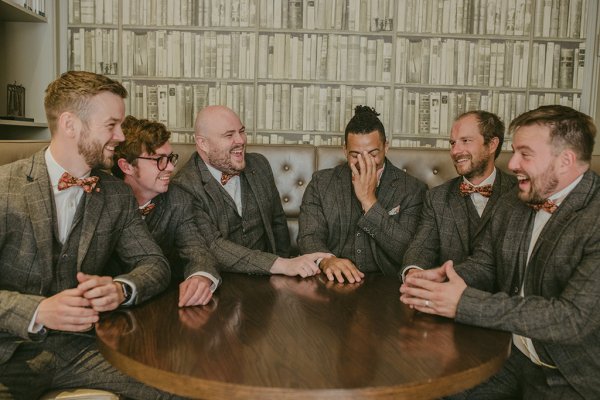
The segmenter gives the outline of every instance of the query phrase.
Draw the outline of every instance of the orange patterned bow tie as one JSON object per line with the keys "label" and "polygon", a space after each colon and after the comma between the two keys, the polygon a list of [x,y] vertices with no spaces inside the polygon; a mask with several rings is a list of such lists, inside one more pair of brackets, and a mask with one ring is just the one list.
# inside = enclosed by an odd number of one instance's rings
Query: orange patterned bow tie
{"label": "orange patterned bow tie", "polygon": [[547,212],[551,214],[555,212],[557,210],[558,206],[555,202],[549,199],[547,199],[542,203],[534,204],[528,203],[528,205],[536,211],[542,210]]}
{"label": "orange patterned bow tie", "polygon": [[230,174],[222,173],[220,181],[223,187],[224,186],[225,186],[230,179],[234,177],[239,175],[239,173]]}
{"label": "orange patterned bow tie", "polygon": [[485,197],[489,198],[492,194],[492,185],[490,184],[479,186],[475,186],[466,182],[462,182],[459,188],[461,195],[465,197],[473,193],[478,193]]}
{"label": "orange patterned bow tie", "polygon": [[155,208],[155,204],[153,203],[148,203],[147,205],[141,208],[139,208],[139,211],[142,216],[146,216]]}
{"label": "orange patterned bow tie", "polygon": [[[82,179],[75,178],[66,171],[59,180],[58,185],[58,190],[61,191],[69,188],[75,186],[81,186],[86,193],[91,193],[95,188],[99,180],[99,176],[92,176],[85,178],[80,178]],[[97,188],[96,191],[100,191]]]}

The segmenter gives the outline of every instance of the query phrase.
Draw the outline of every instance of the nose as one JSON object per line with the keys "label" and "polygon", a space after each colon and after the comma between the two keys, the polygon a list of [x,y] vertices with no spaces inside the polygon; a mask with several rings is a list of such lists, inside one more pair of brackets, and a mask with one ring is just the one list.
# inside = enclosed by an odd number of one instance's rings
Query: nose
{"label": "nose", "polygon": [[120,124],[117,124],[114,130],[113,137],[113,139],[119,142],[123,142],[125,139],[123,132],[123,131]]}
{"label": "nose", "polygon": [[175,165],[173,164],[171,160],[169,160],[165,169],[167,171],[171,172],[175,169]]}
{"label": "nose", "polygon": [[517,153],[513,153],[509,161],[507,166],[509,170],[514,171],[518,170],[519,162],[519,157]]}
{"label": "nose", "polygon": [[453,143],[455,144],[451,144],[451,150],[450,148],[451,155],[455,155],[461,153],[462,149],[458,142]]}
{"label": "nose", "polygon": [[246,133],[244,132],[240,132],[238,131],[234,136],[234,143],[237,144],[242,144],[242,145],[246,143]]}

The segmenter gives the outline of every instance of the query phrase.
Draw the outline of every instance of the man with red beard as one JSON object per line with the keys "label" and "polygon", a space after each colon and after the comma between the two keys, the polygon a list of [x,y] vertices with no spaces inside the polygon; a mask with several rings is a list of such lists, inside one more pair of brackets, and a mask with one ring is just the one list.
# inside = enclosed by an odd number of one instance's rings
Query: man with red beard
{"label": "man with red beard", "polygon": [[224,106],[208,106],[198,113],[195,123],[196,152],[174,179],[175,183],[191,194],[195,199],[197,223],[208,246],[223,271],[311,276],[319,272],[316,260],[329,255],[322,253],[309,254],[289,259],[290,245],[288,226],[270,165],[263,155],[256,153],[246,153],[246,134],[244,125],[233,111]]}
{"label": "man with red beard", "polygon": [[454,268],[450,260],[438,268],[424,271],[410,270],[401,289],[401,301],[422,312],[453,318],[458,322],[513,332],[513,345],[510,356],[501,370],[489,380],[457,397],[475,399],[600,399],[600,316],[598,309],[600,296],[600,177],[589,168],[597,129],[589,116],[565,106],[549,105],[524,113],[512,122],[509,131],[514,134],[512,156],[508,167],[518,176],[518,186],[500,199],[491,218],[469,258]]}
{"label": "man with red beard", "polygon": [[[115,146],[124,139],[121,127],[124,115],[126,91],[121,84],[102,75],[72,71],[64,74],[47,86],[44,104],[51,134],[50,146],[28,158],[0,167],[0,398],[37,399],[47,390],[85,387],[110,390],[134,399],[165,398],[171,397],[135,381],[112,367],[99,353],[93,328],[101,313],[145,301],[165,288],[169,282],[169,266],[158,245],[153,241],[139,216],[130,188],[121,181],[102,171],[111,167]],[[106,262],[114,251],[126,262],[128,272],[114,278],[108,274]]]}
{"label": "man with red beard", "polygon": [[429,190],[426,195],[418,230],[405,254],[403,262],[404,266],[418,266],[422,268],[432,268],[440,265],[447,260],[452,260],[456,263],[463,261],[472,253],[474,243],[488,222],[494,206],[501,195],[513,188],[517,179],[495,167],[495,160],[500,153],[504,138],[505,125],[495,114],[484,111],[470,111],[456,118],[451,130],[450,139],[450,155],[459,176]]}
{"label": "man with red beard", "polygon": [[[180,285],[179,307],[208,304],[220,282],[220,277],[216,269],[216,261],[206,247],[195,222],[191,196],[176,185],[169,186],[170,179],[178,159],[178,154],[173,153],[169,139],[171,134],[162,123],[127,116],[121,126],[126,140],[118,146],[115,152],[115,163],[112,170],[114,175],[123,179],[132,189],[142,216],[146,223],[151,234],[169,260],[173,278],[178,281],[185,278]],[[120,260],[114,259],[116,265],[121,264]]]}

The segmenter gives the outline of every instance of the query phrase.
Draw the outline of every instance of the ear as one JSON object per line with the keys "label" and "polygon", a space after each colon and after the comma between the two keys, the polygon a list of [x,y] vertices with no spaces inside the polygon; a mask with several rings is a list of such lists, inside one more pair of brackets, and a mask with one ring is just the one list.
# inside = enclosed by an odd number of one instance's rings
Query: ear
{"label": "ear", "polygon": [[131,165],[127,160],[123,158],[120,158],[117,160],[117,164],[121,170],[125,175],[133,175],[134,173],[134,166]]}
{"label": "ear", "polygon": [[202,151],[204,153],[208,153],[209,149],[209,147],[207,141],[205,137],[199,135],[195,135],[194,138],[196,146],[196,148],[198,152]]}
{"label": "ear", "polygon": [[65,111],[58,116],[57,122],[58,130],[65,133],[69,138],[75,138],[80,132],[82,127],[82,123],[80,119],[76,115],[71,112]]}
{"label": "ear", "polygon": [[491,155],[494,155],[499,145],[499,138],[497,137],[492,137],[488,143],[488,147]]}
{"label": "ear", "polygon": [[390,143],[389,139],[388,141],[387,139],[384,145],[384,150],[387,155],[389,149]]}
{"label": "ear", "polygon": [[570,148],[566,148],[558,155],[559,165],[560,170],[569,170],[574,167],[577,163],[577,157],[574,151]]}

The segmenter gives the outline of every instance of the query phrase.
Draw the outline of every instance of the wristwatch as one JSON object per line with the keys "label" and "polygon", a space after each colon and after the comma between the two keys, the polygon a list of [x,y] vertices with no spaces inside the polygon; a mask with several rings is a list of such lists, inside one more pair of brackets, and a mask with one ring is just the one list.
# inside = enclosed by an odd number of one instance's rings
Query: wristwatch
{"label": "wristwatch", "polygon": [[132,296],[132,291],[133,293],[131,286],[126,283],[119,281],[117,281],[120,285],[122,289],[124,297],[124,301],[121,304],[126,303],[130,301]]}

